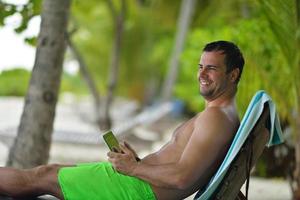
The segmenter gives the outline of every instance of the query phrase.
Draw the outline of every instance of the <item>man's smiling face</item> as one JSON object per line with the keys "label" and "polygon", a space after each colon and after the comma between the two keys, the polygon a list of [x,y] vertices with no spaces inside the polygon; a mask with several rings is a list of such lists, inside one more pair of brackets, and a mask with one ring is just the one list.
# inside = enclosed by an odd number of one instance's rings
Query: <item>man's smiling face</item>
{"label": "man's smiling face", "polygon": [[224,55],[222,51],[214,51],[208,52],[204,51],[201,57],[199,65],[198,75],[198,79],[200,87],[200,93],[204,98],[208,100],[212,100],[218,97],[224,93],[228,87],[228,83],[230,82],[229,77],[229,73],[226,72],[225,57],[225,53]]}

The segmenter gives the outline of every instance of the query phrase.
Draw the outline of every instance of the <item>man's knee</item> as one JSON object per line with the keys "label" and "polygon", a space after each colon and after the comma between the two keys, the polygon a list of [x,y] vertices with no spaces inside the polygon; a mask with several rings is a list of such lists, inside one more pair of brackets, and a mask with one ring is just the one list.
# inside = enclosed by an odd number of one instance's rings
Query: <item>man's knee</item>
{"label": "man's knee", "polygon": [[58,171],[61,167],[60,165],[56,164],[51,164],[47,165],[43,165],[33,168],[32,170],[34,174],[37,178],[43,178],[49,176],[53,176],[57,175]]}
{"label": "man's knee", "polygon": [[58,173],[59,169],[63,166],[55,164],[51,164],[49,165],[42,165],[32,169],[31,173],[29,174],[33,176],[34,178],[36,183],[43,185],[49,185],[56,184],[58,181]]}
{"label": "man's knee", "polygon": [[57,194],[60,194],[60,189],[58,181],[58,172],[61,167],[64,167],[61,165],[55,164],[52,164],[48,165],[42,165],[32,169],[32,176],[34,177],[35,181],[35,186],[37,189],[37,190],[42,192],[42,194],[51,194],[57,196]]}

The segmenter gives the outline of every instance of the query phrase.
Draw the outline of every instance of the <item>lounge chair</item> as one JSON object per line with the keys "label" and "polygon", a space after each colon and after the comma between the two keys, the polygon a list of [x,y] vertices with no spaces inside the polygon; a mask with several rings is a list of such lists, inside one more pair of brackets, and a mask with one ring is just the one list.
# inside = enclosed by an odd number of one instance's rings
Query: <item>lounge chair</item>
{"label": "lounge chair", "polygon": [[[270,96],[263,91],[258,91],[253,97],[241,122],[241,124],[236,134],[225,158],[218,170],[212,178],[208,185],[198,191],[194,198],[196,200],[201,200],[216,199],[221,200],[247,199],[248,195],[248,191],[250,171],[263,151],[265,146],[269,146],[279,144],[283,142],[282,133],[275,106]],[[240,189],[245,182],[246,180],[246,196],[244,196]]]}

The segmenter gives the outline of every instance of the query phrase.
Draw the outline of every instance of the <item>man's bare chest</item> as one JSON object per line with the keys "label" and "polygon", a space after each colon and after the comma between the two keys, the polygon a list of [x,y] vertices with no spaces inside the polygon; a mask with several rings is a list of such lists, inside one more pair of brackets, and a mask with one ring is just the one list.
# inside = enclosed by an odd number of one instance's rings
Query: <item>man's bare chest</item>
{"label": "man's bare chest", "polygon": [[190,138],[193,133],[194,127],[195,118],[193,118],[188,121],[182,124],[177,128],[175,130],[169,142],[157,152],[157,155],[161,163],[166,163],[175,162],[179,160]]}
{"label": "man's bare chest", "polygon": [[186,122],[181,125],[176,129],[175,130],[172,137],[172,142],[179,146],[185,146],[188,142],[193,133],[195,125],[195,119],[196,119],[195,117]]}

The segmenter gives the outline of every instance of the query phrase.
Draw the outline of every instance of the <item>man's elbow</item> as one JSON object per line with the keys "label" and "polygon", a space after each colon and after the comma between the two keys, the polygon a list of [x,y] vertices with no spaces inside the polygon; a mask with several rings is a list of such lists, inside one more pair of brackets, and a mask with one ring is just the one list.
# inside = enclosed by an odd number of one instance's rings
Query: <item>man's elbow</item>
{"label": "man's elbow", "polygon": [[178,177],[175,182],[174,184],[176,188],[176,189],[183,190],[187,189],[191,184],[191,180],[189,178],[182,176],[180,177]]}

